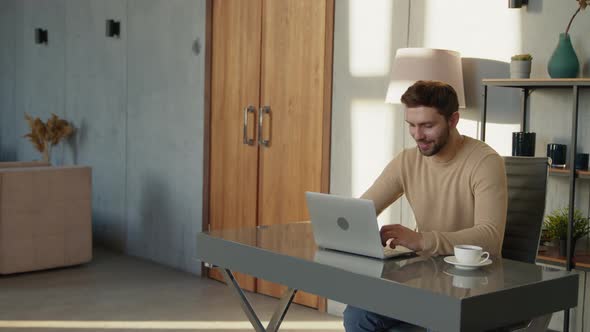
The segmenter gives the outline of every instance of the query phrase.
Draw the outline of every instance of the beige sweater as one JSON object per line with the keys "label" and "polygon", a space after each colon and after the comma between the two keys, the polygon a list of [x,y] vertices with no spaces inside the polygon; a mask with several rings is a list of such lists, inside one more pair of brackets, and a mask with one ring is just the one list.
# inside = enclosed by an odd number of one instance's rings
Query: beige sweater
{"label": "beige sweater", "polygon": [[404,194],[405,194],[414,212],[418,231],[423,234],[424,253],[437,255],[452,254],[454,244],[472,244],[481,246],[492,255],[500,255],[506,221],[507,199],[507,183],[503,159],[485,143],[468,137],[464,137],[463,144],[453,159],[447,162],[438,162],[431,157],[425,157],[416,148],[406,149],[392,160],[373,184],[361,197],[373,200],[378,214]]}

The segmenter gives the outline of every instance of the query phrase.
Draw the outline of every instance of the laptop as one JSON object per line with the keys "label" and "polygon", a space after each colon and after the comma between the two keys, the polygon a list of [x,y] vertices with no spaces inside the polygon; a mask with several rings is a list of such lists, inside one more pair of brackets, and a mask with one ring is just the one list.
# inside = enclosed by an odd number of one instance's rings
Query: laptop
{"label": "laptop", "polygon": [[395,249],[382,246],[374,203],[370,200],[354,198],[311,192],[306,192],[306,199],[316,244],[323,249],[329,249],[382,259],[397,257],[403,255],[411,255],[414,251],[398,245]]}

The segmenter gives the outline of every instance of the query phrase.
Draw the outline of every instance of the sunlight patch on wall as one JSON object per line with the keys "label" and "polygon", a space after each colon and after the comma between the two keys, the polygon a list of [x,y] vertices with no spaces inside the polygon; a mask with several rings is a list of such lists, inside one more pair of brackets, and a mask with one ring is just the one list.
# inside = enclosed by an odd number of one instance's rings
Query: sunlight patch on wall
{"label": "sunlight patch on wall", "polygon": [[[378,100],[353,100],[351,107],[351,136],[352,174],[351,185],[353,197],[359,197],[370,187],[381,172],[394,156],[395,150],[395,121],[394,106],[386,103],[380,99]],[[378,218],[380,226],[391,221],[391,209],[387,209]]]}
{"label": "sunlight patch on wall", "polygon": [[[512,151],[512,132],[520,131],[520,124],[503,124],[487,122],[486,127],[486,144],[490,145],[495,150],[502,156],[510,156]],[[457,128],[460,134],[471,137],[476,139],[480,139],[480,122],[475,120],[460,119]]]}
{"label": "sunlight patch on wall", "polygon": [[502,156],[510,156],[512,151],[512,132],[516,132],[520,131],[520,124],[504,124],[492,123],[488,122],[486,125],[486,143],[494,149]]}
{"label": "sunlight patch on wall", "polygon": [[370,1],[354,0],[349,0],[349,39],[350,73],[352,77],[384,76],[389,75],[391,58],[391,31],[393,11],[393,1],[387,0],[374,0]]}
{"label": "sunlight patch on wall", "polygon": [[480,121],[472,120],[461,118],[460,119],[457,125],[457,128],[460,134],[471,137],[477,139],[479,139],[479,127]]}
{"label": "sunlight patch on wall", "polygon": [[505,1],[470,0],[438,1],[426,0],[424,6],[424,34],[423,47],[450,49],[459,51],[462,57],[478,58],[509,62],[512,55],[522,52],[521,47],[521,11],[508,9]]}
{"label": "sunlight patch on wall", "polygon": [[394,124],[394,115],[392,109],[392,105],[386,104],[381,100],[353,100],[351,107],[351,114],[352,168],[352,194],[359,197],[373,182],[387,164],[393,158],[395,138],[393,132]]}

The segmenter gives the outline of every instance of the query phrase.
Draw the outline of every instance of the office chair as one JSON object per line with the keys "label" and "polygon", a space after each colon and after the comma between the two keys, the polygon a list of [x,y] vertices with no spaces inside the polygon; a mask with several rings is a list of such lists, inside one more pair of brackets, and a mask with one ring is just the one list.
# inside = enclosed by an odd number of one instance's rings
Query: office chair
{"label": "office chair", "polygon": [[506,225],[501,257],[528,263],[535,263],[538,249],[544,216],[547,181],[547,158],[521,157],[504,157],[508,186],[508,203]]}
{"label": "office chair", "polygon": [[[508,200],[506,226],[502,250],[502,257],[523,262],[535,264],[544,217],[547,181],[548,157],[504,157],[508,188]],[[504,328],[498,330],[507,331],[531,332],[546,331],[552,315],[549,314],[534,318],[529,321]]]}
{"label": "office chair", "polygon": [[[544,216],[547,181],[548,157],[504,157],[508,190],[508,199],[506,225],[502,249],[502,257],[523,262],[535,264]],[[529,332],[546,331],[551,318],[551,314],[534,318],[529,321],[519,323],[506,327],[495,329],[493,331]],[[389,329],[389,332],[404,332],[425,331],[426,329],[408,324]]]}

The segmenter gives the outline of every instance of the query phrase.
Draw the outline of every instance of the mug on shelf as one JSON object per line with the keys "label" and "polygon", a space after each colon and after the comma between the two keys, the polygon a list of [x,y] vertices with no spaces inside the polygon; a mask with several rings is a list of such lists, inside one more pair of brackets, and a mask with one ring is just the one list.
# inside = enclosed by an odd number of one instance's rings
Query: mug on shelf
{"label": "mug on shelf", "polygon": [[563,144],[549,143],[551,144],[547,144],[547,156],[550,160],[551,167],[560,168],[565,168],[566,166],[567,146]]}
{"label": "mug on shelf", "polygon": [[512,132],[512,156],[534,156],[535,152],[535,147],[536,133],[532,132]]}
{"label": "mug on shelf", "polygon": [[589,154],[587,153],[577,153],[575,159],[575,169],[578,170],[588,170],[589,158]]}

